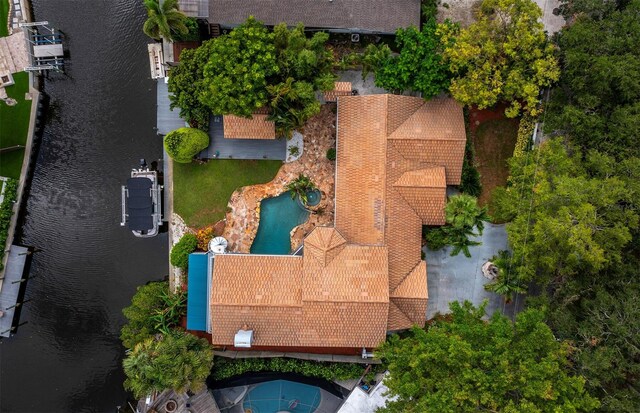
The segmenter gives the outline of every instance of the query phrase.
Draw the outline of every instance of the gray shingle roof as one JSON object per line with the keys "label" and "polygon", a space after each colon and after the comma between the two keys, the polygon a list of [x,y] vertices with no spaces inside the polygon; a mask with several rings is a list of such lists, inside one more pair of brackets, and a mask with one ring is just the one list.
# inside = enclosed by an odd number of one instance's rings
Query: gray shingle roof
{"label": "gray shingle roof", "polygon": [[252,15],[267,25],[273,25],[284,22],[291,26],[301,22],[308,28],[347,29],[364,32],[394,33],[398,27],[419,26],[420,12],[420,0],[266,0],[209,0],[209,21],[224,26],[234,26],[245,21],[248,16]]}

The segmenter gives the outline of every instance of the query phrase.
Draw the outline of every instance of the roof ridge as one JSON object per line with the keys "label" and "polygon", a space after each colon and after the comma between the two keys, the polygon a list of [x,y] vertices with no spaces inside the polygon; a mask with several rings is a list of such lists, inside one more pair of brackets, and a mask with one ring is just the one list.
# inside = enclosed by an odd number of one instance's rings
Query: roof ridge
{"label": "roof ridge", "polygon": [[404,319],[401,320],[402,326],[394,329],[397,330],[404,329],[406,325],[413,325],[414,323],[400,307],[394,302],[391,297],[389,300],[389,307],[387,325],[388,330],[395,330],[390,328],[389,327],[389,320],[392,310],[396,310],[395,316],[399,316]]}
{"label": "roof ridge", "polygon": [[[413,110],[409,110],[409,115],[392,130],[391,131],[387,129],[391,122],[389,122],[390,113],[389,106],[389,96],[392,94],[385,94],[386,98],[385,106],[386,110],[386,114],[385,118],[386,122],[385,127],[386,136],[387,138],[391,135],[416,113],[420,108],[424,106],[424,101],[422,105],[418,106]],[[403,96],[402,94],[398,96]],[[410,97],[409,95],[405,97]]]}
{"label": "roof ridge", "polygon": [[421,295],[417,294],[413,294],[413,291],[411,291],[411,286],[407,284],[408,280],[412,280],[417,277],[420,277],[421,267],[424,267],[424,271],[426,275],[426,260],[420,260],[413,268],[398,284],[394,290],[389,295],[390,299],[393,298],[407,298],[411,299],[416,298],[428,298],[428,290],[425,292],[427,293],[425,297]]}

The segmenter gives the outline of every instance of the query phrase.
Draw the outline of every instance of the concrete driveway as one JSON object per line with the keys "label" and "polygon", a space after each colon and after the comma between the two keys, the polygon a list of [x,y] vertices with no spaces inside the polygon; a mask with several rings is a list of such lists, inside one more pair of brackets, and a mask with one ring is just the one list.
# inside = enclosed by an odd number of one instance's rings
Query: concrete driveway
{"label": "concrete driveway", "polygon": [[471,258],[466,258],[462,252],[455,257],[450,256],[451,246],[435,252],[425,248],[426,256],[429,300],[427,311],[427,319],[431,318],[437,313],[449,313],[449,302],[469,300],[475,305],[480,305],[484,299],[489,300],[486,310],[489,316],[496,311],[500,311],[513,319],[516,303],[520,312],[523,307],[524,301],[523,297],[519,297],[509,304],[505,304],[503,299],[496,294],[485,290],[484,285],[490,281],[482,275],[481,268],[483,264],[501,250],[507,249],[507,236],[504,225],[487,224],[481,237],[477,237],[474,239],[483,243],[479,246],[470,247]]}

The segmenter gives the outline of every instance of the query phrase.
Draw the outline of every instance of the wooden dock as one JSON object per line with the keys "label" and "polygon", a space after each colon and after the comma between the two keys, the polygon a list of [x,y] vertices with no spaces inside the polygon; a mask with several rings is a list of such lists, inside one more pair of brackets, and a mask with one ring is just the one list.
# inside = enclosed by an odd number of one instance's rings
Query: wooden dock
{"label": "wooden dock", "polygon": [[206,388],[190,397],[187,393],[177,393],[172,390],[166,390],[158,395],[148,406],[143,398],[138,404],[138,411],[142,413],[168,413],[166,409],[166,405],[171,399],[177,403],[177,409],[172,413],[221,413],[210,391]]}

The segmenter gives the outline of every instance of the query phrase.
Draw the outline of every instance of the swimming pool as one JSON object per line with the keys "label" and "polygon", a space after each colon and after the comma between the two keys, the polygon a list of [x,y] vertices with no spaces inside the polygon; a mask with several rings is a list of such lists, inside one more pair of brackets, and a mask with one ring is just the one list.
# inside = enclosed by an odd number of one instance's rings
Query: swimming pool
{"label": "swimming pool", "polygon": [[258,230],[251,247],[250,252],[254,254],[275,254],[284,255],[289,254],[291,249],[290,236],[290,231],[295,227],[307,221],[310,212],[300,206],[297,200],[293,199],[288,191],[278,196],[265,199],[261,201],[260,220]]}
{"label": "swimming pool", "polygon": [[245,412],[258,413],[277,413],[281,412],[302,413],[311,413],[315,412],[319,405],[321,400],[320,388],[305,384],[283,380],[276,380],[259,384],[248,392],[245,397],[243,403],[243,408]]}

